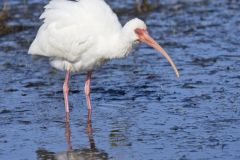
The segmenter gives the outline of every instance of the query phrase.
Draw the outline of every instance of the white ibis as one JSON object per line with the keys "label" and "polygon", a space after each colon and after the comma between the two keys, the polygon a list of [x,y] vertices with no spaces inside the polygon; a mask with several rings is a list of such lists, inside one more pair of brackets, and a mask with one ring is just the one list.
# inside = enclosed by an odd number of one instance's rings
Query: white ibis
{"label": "white ibis", "polygon": [[163,55],[169,62],[173,68],[178,78],[179,76],[178,70],[169,56],[159,44],[148,35],[146,24],[141,20],[137,18],[131,20],[123,26],[120,23],[116,15],[104,0],[52,0],[45,6],[45,10],[39,19],[44,19],[44,21],[39,30],[36,37],[32,43],[29,50],[29,54],[49,57],[51,65],[57,69],[66,71],[65,80],[63,86],[63,90],[66,115],[69,115],[68,91],[69,91],[68,84],[70,76],[70,72],[87,72],[87,77],[85,83],[85,92],[88,110],[92,110],[90,98],[90,83],[92,72],[95,68],[101,65],[108,60],[126,57],[130,52],[134,45],[138,44],[140,42],[144,42],[162,53]]}

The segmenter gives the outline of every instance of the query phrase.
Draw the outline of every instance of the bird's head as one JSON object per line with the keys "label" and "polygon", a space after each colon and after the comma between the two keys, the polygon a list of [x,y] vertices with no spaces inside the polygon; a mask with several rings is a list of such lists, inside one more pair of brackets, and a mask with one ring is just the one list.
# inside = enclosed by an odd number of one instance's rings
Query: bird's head
{"label": "bird's head", "polygon": [[131,20],[127,23],[126,24],[123,29],[132,42],[135,43],[143,42],[147,44],[163,54],[163,55],[168,61],[171,65],[175,72],[177,76],[178,77],[179,77],[179,73],[176,66],[170,57],[164,49],[150,36],[147,30],[147,27],[145,23],[141,20],[137,18],[136,18],[132,20]]}

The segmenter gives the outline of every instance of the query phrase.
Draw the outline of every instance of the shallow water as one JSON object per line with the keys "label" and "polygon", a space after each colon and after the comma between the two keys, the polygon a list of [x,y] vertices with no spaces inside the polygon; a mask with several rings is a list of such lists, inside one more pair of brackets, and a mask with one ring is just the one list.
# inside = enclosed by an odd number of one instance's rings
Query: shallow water
{"label": "shallow water", "polygon": [[[27,54],[27,50],[36,33],[37,29],[40,24],[38,17],[41,13],[44,2],[32,1],[25,4],[21,1],[10,1],[10,17],[6,25],[14,30],[0,37],[0,82],[0,159],[22,160],[43,159],[53,159],[58,156],[65,156],[89,159],[147,159],[151,160],[192,159],[240,159],[240,89],[240,11],[240,2],[231,0],[208,1],[204,0],[184,1],[173,0],[175,1],[161,1],[161,5],[151,12],[139,15],[148,24],[150,32],[169,53],[180,70],[181,77],[177,79],[168,63],[162,56],[152,49],[145,45],[140,45],[128,58],[109,62],[94,72],[92,83],[92,100],[93,106],[92,127],[87,124],[87,112],[83,90],[85,74],[73,74],[70,83],[70,103],[71,109],[69,126],[65,124],[65,117],[62,90],[64,73],[51,68],[46,58],[34,59]],[[125,22],[136,15],[131,2],[116,1],[111,3],[115,11],[119,13],[121,21]],[[21,29],[13,29],[21,26]]]}

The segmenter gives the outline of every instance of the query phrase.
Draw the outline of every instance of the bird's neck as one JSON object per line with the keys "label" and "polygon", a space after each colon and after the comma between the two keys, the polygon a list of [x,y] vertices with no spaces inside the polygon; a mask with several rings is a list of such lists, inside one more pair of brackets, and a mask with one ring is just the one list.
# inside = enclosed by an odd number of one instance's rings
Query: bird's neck
{"label": "bird's neck", "polygon": [[111,59],[117,58],[121,58],[125,57],[130,53],[132,49],[134,44],[130,41],[127,34],[125,34],[122,30],[121,32],[112,37],[112,39],[110,40],[108,45],[113,47],[108,47],[111,48],[110,53],[108,58]]}

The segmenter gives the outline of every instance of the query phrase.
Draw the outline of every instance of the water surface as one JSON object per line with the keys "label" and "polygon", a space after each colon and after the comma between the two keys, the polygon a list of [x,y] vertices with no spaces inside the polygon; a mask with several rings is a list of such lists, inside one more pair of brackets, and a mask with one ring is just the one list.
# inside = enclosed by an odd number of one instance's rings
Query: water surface
{"label": "water surface", "polygon": [[[26,2],[15,0],[10,3],[9,19],[5,25],[13,29],[1,36],[0,41],[0,103],[0,159],[22,160],[43,159],[53,159],[58,156],[83,157],[90,159],[142,159],[155,160],[196,159],[200,160],[211,159],[240,159],[240,97],[240,18],[240,2],[231,0],[208,1],[204,0],[184,1],[161,1],[159,5],[154,11],[138,15],[148,24],[151,35],[167,50],[180,70],[181,77],[177,79],[167,61],[157,52],[145,45],[138,46],[128,58],[109,62],[94,72],[92,83],[92,101],[93,105],[92,126],[87,125],[87,112],[83,88],[86,74],[73,74],[70,83],[70,98],[71,114],[70,125],[65,125],[65,117],[62,90],[62,85],[64,78],[64,73],[53,69],[45,58],[35,59],[27,54],[28,48],[35,35],[40,24],[38,18],[46,1],[40,2],[36,1]],[[120,19],[123,23],[136,15],[132,1],[115,1],[110,3],[115,11],[120,14]]]}

